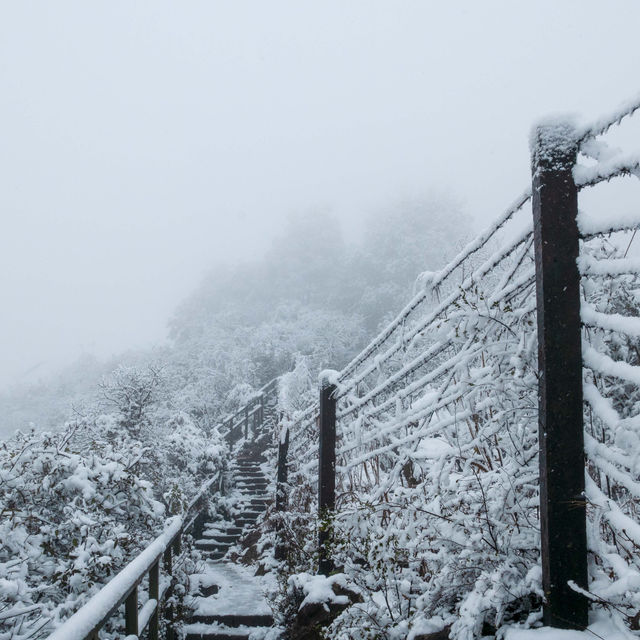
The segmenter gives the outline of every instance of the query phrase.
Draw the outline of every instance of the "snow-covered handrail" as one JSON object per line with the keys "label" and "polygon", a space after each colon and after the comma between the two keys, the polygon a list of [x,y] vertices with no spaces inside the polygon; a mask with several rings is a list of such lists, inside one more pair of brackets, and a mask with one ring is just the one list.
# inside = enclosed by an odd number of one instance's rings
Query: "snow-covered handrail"
{"label": "snow-covered handrail", "polygon": [[640,94],[625,102],[612,112],[600,118],[583,128],[580,135],[581,142],[589,139],[605,133],[612,127],[621,123],[623,119],[632,115],[640,108]]}
{"label": "snow-covered handrail", "polygon": [[[183,516],[173,516],[166,521],[164,531],[103,587],[83,606],[49,635],[48,640],[97,640],[99,631],[114,614],[123,603],[125,604],[125,622],[127,635],[140,636],[149,624],[150,637],[158,637],[158,619],[159,609],[170,587],[168,583],[163,590],[160,586],[160,565],[163,558],[166,573],[170,575],[172,571],[172,555],[179,555],[181,551],[181,536],[195,521],[194,511],[200,506],[203,499],[220,477],[218,473],[209,478],[190,502]],[[149,580],[149,599],[138,610],[138,586],[148,574]]]}
{"label": "snow-covered handrail", "polygon": [[342,369],[339,375],[339,382],[344,382],[354,370],[380,348],[411,314],[427,297],[430,291],[441,284],[472,255],[482,249],[495,235],[531,198],[531,189],[526,189],[486,230],[465,246],[463,250],[447,265],[433,276],[428,289],[424,288],[405,306],[391,323],[386,327],[349,363]]}
{"label": "snow-covered handrail", "polygon": [[265,384],[259,390],[252,394],[248,402],[234,413],[230,414],[221,421],[218,426],[220,430],[230,442],[234,442],[240,438],[243,431],[246,439],[249,434],[250,421],[252,421],[255,429],[256,423],[264,423],[264,410],[267,400],[277,394],[280,377],[276,377]]}
{"label": "snow-covered handrail", "polygon": [[[531,228],[524,228],[513,241],[492,255],[478,268],[455,290],[409,332],[402,338],[405,344],[409,343],[429,326],[444,312],[458,301],[468,289],[487,275],[506,258],[510,256],[513,252],[528,241],[532,233]],[[380,362],[384,362],[401,348],[399,345],[393,345],[388,351],[384,353],[367,368],[352,379],[345,381],[345,368],[340,374],[339,380],[344,382],[339,386],[338,397],[342,396],[349,390],[355,387],[359,382],[376,369]]]}

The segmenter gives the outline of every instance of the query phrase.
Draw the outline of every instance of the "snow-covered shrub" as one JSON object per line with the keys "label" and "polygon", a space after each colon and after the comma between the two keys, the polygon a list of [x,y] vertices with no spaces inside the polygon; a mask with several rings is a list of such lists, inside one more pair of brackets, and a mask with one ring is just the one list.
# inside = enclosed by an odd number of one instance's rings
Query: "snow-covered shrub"
{"label": "snow-covered shrub", "polygon": [[[43,637],[52,624],[69,616],[161,532],[166,516],[182,513],[207,478],[223,470],[228,452],[216,428],[205,434],[186,413],[171,409],[156,392],[159,382],[156,372],[120,368],[102,388],[117,410],[110,414],[96,413],[82,417],[55,433],[20,433],[0,445],[0,636],[1,640]],[[177,576],[176,595],[187,577],[184,572]],[[192,564],[196,556],[187,558]]]}
{"label": "snow-covered shrub", "polygon": [[149,411],[158,397],[162,383],[162,374],[159,368],[151,366],[144,368],[128,367],[121,365],[102,381],[101,387],[104,399],[108,408],[115,408],[119,415],[119,424],[131,437],[140,437],[144,431],[150,429]]}
{"label": "snow-covered shrub", "polygon": [[188,502],[197,492],[208,477],[224,468],[228,454],[227,446],[216,429],[206,433],[194,423],[189,414],[179,413],[171,416],[161,427],[162,436],[157,443],[157,449],[162,460],[163,468],[156,484],[157,490],[162,493],[163,500],[171,513],[181,513]]}
{"label": "snow-covered shrub", "polygon": [[79,449],[75,439],[82,426],[75,424],[60,433],[20,434],[0,445],[0,603],[0,638],[38,637],[35,631],[51,619],[66,618],[157,533],[164,519],[165,509],[154,497],[151,483],[137,475],[130,462],[137,452],[124,453],[105,441],[89,451]]}

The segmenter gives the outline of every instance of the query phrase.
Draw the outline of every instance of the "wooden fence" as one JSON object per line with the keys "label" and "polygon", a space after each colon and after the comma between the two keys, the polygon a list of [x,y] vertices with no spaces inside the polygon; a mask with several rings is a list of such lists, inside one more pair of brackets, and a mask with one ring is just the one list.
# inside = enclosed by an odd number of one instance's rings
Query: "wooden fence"
{"label": "wooden fence", "polygon": [[[525,301],[528,285],[535,289],[538,351],[538,420],[541,556],[545,624],[555,627],[585,629],[589,610],[586,521],[582,332],[579,257],[581,238],[588,238],[577,226],[579,190],[623,175],[640,175],[640,157],[617,159],[578,173],[581,179],[575,180],[577,156],[585,144],[640,108],[638,100],[591,127],[578,129],[570,121],[559,121],[539,126],[532,137],[532,185],[486,232],[471,242],[452,263],[436,274],[429,274],[426,289],[433,291],[472,256],[489,243],[499,229],[530,201],[532,209],[529,231],[515,234],[515,239],[479,266],[434,309],[428,307],[422,290],[372,342],[341,371],[325,375],[320,384],[319,401],[288,423],[280,438],[278,465],[278,510],[287,510],[287,468],[294,464],[318,472],[317,522],[327,523],[336,507],[336,483],[350,481],[336,476],[337,465],[345,479],[360,462],[347,459],[358,449],[348,441],[363,441],[361,432],[353,437],[354,427],[340,428],[340,420],[357,414],[365,420],[388,413],[438,377],[443,380],[454,367],[442,356],[451,345],[437,342],[423,349],[408,363],[402,362],[394,372],[382,375],[382,366],[400,359],[397,354],[417,340],[446,310],[458,305],[479,281],[491,275],[493,269],[510,256],[517,264],[496,290],[494,302],[513,301],[514,292],[521,292]],[[333,569],[331,554],[331,527],[321,523],[318,542],[319,572],[328,575]],[[635,221],[603,225],[598,233],[640,229],[639,215]],[[532,244],[536,271],[523,273],[522,264]],[[405,438],[411,438],[408,428],[430,410],[422,408],[412,414],[413,422],[405,421]],[[384,452],[383,444],[373,446],[374,436],[367,436],[371,452]],[[513,332],[498,316],[491,319]],[[336,432],[343,443],[336,451]],[[408,322],[420,314],[421,319],[412,326]],[[463,347],[471,352],[472,342]]]}

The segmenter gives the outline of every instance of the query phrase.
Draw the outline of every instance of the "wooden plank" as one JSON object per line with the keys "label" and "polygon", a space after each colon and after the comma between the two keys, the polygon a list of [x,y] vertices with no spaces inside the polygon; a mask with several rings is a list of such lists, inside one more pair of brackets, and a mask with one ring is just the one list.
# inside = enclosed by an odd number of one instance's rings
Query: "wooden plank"
{"label": "wooden plank", "polygon": [[584,494],[585,479],[579,274],[576,261],[579,251],[579,233],[577,225],[577,192],[572,173],[577,154],[577,137],[570,124],[557,123],[537,128],[533,142],[533,204],[538,336],[540,480],[542,578],[545,597],[544,624],[559,628],[585,628],[588,623],[588,600],[569,586],[570,581],[587,589],[586,506]]}

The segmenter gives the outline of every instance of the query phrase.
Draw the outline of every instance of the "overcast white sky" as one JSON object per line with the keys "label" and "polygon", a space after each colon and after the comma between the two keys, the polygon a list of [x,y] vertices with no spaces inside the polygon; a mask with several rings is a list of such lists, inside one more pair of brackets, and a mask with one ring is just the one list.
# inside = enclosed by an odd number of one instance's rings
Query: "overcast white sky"
{"label": "overcast white sky", "polygon": [[550,112],[571,111],[594,117],[640,91],[639,0],[496,0],[444,2],[398,0],[280,1],[47,1],[3,0],[0,7],[0,386],[24,379],[24,372],[43,361],[43,369],[70,361],[84,351],[104,355],[161,340],[169,314],[211,264],[260,254],[289,213],[320,207],[331,209],[355,229],[362,213],[382,201],[423,192],[433,186],[450,189],[463,199],[471,215],[486,222],[519,193],[529,180],[528,133],[533,122]]}

